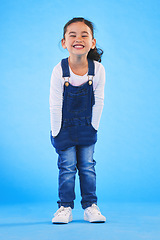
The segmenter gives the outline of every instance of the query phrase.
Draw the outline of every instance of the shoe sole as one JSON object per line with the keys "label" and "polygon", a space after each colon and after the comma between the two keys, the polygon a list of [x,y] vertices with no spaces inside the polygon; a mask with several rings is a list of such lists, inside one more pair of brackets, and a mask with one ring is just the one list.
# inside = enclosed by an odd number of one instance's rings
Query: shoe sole
{"label": "shoe sole", "polygon": [[102,220],[98,221],[97,220],[95,221],[91,221],[84,219],[84,220],[89,222],[92,223],[105,223],[107,221],[100,221]]}
{"label": "shoe sole", "polygon": [[53,224],[67,224],[72,221],[72,217],[71,215],[68,222],[60,221],[54,221],[56,222],[52,221]]}
{"label": "shoe sole", "polygon": [[105,223],[105,221],[92,221],[89,223]]}
{"label": "shoe sole", "polygon": [[92,223],[105,223],[107,221],[105,220],[95,220],[89,221],[87,217],[85,216],[84,215],[84,220],[89,222]]}
{"label": "shoe sole", "polygon": [[68,224],[70,222],[52,222],[52,224],[63,225],[64,224]]}

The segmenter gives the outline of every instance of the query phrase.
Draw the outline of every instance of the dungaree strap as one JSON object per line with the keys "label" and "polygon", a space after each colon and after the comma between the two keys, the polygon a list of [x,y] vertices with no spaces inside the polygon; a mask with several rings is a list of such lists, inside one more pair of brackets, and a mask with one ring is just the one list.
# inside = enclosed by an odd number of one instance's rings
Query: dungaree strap
{"label": "dungaree strap", "polygon": [[[70,73],[69,69],[68,58],[64,58],[66,59],[62,59],[61,63],[62,71],[63,72],[62,77],[70,77]],[[88,60],[88,75],[90,76],[94,76],[95,74],[95,68],[93,60],[89,59]]]}
{"label": "dungaree strap", "polygon": [[69,69],[68,58],[64,58],[66,59],[62,59],[61,63],[62,71],[63,72],[62,77],[70,77],[70,73]]}
{"label": "dungaree strap", "polygon": [[93,60],[92,60],[88,58],[88,75],[90,76],[94,76],[95,74],[95,68]]}

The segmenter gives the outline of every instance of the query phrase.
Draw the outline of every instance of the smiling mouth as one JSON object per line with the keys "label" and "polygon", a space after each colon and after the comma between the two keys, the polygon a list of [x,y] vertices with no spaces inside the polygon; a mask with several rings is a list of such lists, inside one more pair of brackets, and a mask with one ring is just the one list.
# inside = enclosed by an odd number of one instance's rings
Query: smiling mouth
{"label": "smiling mouth", "polygon": [[78,49],[83,49],[84,47],[84,46],[80,44],[77,44],[72,46],[75,48]]}

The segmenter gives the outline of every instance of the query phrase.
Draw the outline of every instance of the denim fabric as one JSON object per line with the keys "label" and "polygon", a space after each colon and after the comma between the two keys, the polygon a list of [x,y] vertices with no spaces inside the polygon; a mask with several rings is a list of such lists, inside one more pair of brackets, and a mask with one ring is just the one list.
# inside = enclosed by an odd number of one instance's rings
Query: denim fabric
{"label": "denim fabric", "polygon": [[[51,134],[51,141],[57,152],[59,156],[58,160],[59,176],[59,202],[58,200],[59,207],[62,206],[68,207],[69,205],[72,209],[74,206],[75,192],[75,178],[77,170],[79,175],[82,200],[81,203],[84,209],[88,207],[97,202],[96,189],[96,185],[95,162],[93,159],[94,145],[97,140],[97,132],[91,124],[92,112],[92,108],[95,103],[92,80],[87,80],[89,81],[80,86],[72,86],[69,82],[65,82],[64,87],[63,99],[62,118],[62,125],[60,131],[54,139]],[[63,77],[68,77],[70,76],[68,63],[68,59],[64,59],[62,62],[62,67]],[[94,76],[94,64],[92,60],[88,60],[88,67],[89,65],[88,75]]]}
{"label": "denim fabric", "polygon": [[[51,141],[53,146],[58,150],[63,150],[76,145],[89,146],[96,143],[97,139],[97,132],[91,124],[92,114],[92,108],[95,103],[92,80],[88,80],[87,82],[80,86],[72,86],[68,80],[67,84],[64,84],[63,100],[62,115],[62,125],[60,131],[54,139],[51,135]],[[64,77],[69,75],[68,60],[66,59],[64,66],[62,63],[62,69],[65,74]],[[89,68],[90,74],[94,75],[94,63],[90,59],[89,64]],[[63,64],[63,59],[62,62]]]}
{"label": "denim fabric", "polygon": [[61,206],[74,208],[75,192],[75,177],[78,169],[78,173],[80,182],[80,187],[82,199],[81,202],[83,210],[84,209],[90,206],[94,203],[97,203],[96,188],[96,179],[95,166],[96,162],[93,158],[94,148],[94,144],[90,146],[74,146],[69,148],[65,150],[56,150],[59,155],[58,161],[59,175],[59,199],[58,203],[59,207]]}

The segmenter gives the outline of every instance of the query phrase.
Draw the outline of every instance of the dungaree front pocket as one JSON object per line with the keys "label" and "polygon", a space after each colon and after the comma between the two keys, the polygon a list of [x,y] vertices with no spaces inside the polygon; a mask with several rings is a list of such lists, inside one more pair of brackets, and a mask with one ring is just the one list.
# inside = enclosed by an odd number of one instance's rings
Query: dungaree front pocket
{"label": "dungaree front pocket", "polygon": [[60,130],[60,131],[57,136],[56,135],[53,139],[52,133],[50,137],[51,137],[51,142],[54,147],[59,150],[63,150],[67,148],[72,146],[73,144],[69,141],[70,135],[69,137],[69,133],[66,129],[62,127]]}
{"label": "dungaree front pocket", "polygon": [[68,92],[67,99],[67,111],[70,113],[74,114],[78,114],[83,112],[87,110],[87,97],[88,93],[87,89],[82,89],[74,93],[70,92]]}

